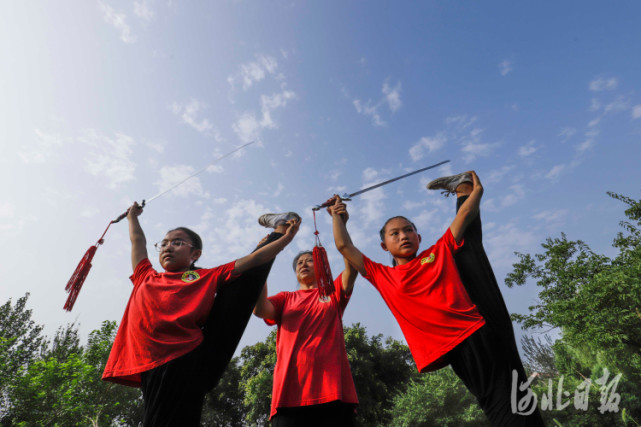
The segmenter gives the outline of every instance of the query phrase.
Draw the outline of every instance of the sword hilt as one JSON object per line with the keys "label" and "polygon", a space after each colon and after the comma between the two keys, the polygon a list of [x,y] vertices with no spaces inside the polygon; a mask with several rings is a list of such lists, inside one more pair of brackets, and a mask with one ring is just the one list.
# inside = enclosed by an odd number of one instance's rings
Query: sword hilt
{"label": "sword hilt", "polygon": [[[128,215],[129,211],[129,209],[126,210],[126,211],[119,216],[114,220],[110,223],[117,223],[123,219]],[[145,207],[145,200],[143,200],[141,205],[141,209]]]}
{"label": "sword hilt", "polygon": [[[331,206],[334,203],[332,202],[326,202],[320,205],[317,205],[312,208],[313,211],[317,211],[323,208]],[[341,201],[351,201],[350,195],[346,194],[339,196],[341,199]]]}

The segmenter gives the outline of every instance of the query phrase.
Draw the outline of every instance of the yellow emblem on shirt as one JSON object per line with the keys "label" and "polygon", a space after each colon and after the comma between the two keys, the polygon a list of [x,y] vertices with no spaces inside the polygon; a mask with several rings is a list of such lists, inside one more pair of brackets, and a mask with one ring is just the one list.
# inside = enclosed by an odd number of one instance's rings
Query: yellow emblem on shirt
{"label": "yellow emblem on shirt", "polygon": [[183,273],[182,278],[181,278],[183,282],[187,282],[188,283],[196,280],[200,278],[199,274],[195,271],[187,271]]}
{"label": "yellow emblem on shirt", "polygon": [[430,256],[421,259],[420,264],[422,265],[426,263],[432,263],[435,259],[435,255],[434,253],[430,253]]}

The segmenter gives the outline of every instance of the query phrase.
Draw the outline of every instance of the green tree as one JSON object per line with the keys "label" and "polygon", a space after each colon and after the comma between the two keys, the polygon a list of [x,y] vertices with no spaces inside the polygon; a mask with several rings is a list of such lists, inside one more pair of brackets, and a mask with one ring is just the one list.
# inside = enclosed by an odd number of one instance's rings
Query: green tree
{"label": "green tree", "polygon": [[360,404],[359,405],[357,420],[361,425],[371,426],[376,425],[389,425],[391,418],[391,414],[385,410],[391,407],[394,398],[398,393],[403,392],[411,379],[419,376],[407,346],[389,337],[384,341],[381,333],[371,337],[367,337],[366,328],[357,323],[345,329],[345,339],[347,353]]}
{"label": "green tree", "polygon": [[221,427],[240,426],[244,425],[245,414],[244,393],[242,386],[240,363],[240,358],[233,358],[225,371],[218,384],[206,397],[201,418],[201,425],[215,427]]}
{"label": "green tree", "polygon": [[[416,369],[407,346],[390,338],[384,341],[382,335],[368,337],[365,328],[358,323],[344,329],[347,353],[360,403],[357,419],[360,425],[388,425],[392,416],[384,409],[391,407],[395,395],[405,390],[410,379],[418,376]],[[268,426],[271,403],[271,395],[273,384],[273,374],[276,361],[276,330],[273,330],[265,341],[243,348],[239,359],[235,359],[225,373],[220,383],[208,396],[203,414],[203,422],[209,425],[243,426]]]}
{"label": "green tree", "polygon": [[392,407],[389,411],[390,419],[387,425],[399,427],[415,427],[479,426],[490,426],[486,418],[475,399],[462,382],[449,367],[435,372],[423,374],[412,380],[405,392],[394,397]]}
{"label": "green tree", "polygon": [[[66,330],[59,330],[53,346],[43,352],[44,356],[25,367],[20,368],[10,389],[9,396],[11,400],[10,420],[12,424],[21,426],[38,425],[68,426],[105,425],[137,425],[141,418],[142,400],[139,390],[102,381],[101,377],[116,329],[116,322],[103,322],[101,329],[92,331],[85,349],[75,346],[77,331],[73,325],[68,326]],[[70,345],[69,350],[62,347],[65,343]]]}
{"label": "green tree", "polygon": [[32,311],[25,308],[30,294],[26,293],[23,297],[19,298],[13,306],[10,299],[0,307],[0,419],[4,418],[9,410],[11,405],[8,399],[8,392],[18,370],[26,367],[40,355],[44,339],[41,333],[43,326],[35,324],[31,317]]}
{"label": "green tree", "polygon": [[[600,378],[604,368],[624,376],[617,391],[621,394],[620,408],[636,420],[641,417],[641,202],[612,192],[609,196],[626,204],[626,220],[620,223],[624,230],[614,238],[613,245],[619,252],[612,258],[594,252],[581,240],[569,241],[564,233],[558,238],[548,238],[542,245],[544,252],[534,255],[517,253],[519,260],[506,278],[506,284],[510,287],[524,284],[530,279],[535,280],[539,290],[539,301],[529,308],[529,313],[512,315],[525,329],[558,328],[562,338],[553,345],[556,367],[559,373],[566,376],[566,383],[581,383],[585,378]],[[585,412],[574,414],[566,411],[569,415],[564,421],[573,425],[589,414]],[[599,414],[598,422],[611,422],[610,416]],[[622,424],[622,417],[617,414],[616,419]]]}

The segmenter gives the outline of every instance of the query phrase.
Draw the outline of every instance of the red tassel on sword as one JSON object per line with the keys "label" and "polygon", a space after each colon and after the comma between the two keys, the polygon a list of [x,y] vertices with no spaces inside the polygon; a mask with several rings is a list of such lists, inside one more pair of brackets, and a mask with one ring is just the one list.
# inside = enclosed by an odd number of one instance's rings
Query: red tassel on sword
{"label": "red tassel on sword", "polygon": [[67,311],[71,311],[75,303],[78,294],[91,268],[91,262],[96,252],[97,248],[100,243],[97,243],[96,245],[89,248],[80,262],[67,284],[65,289],[69,294],[66,302],[63,308]]}
{"label": "red tassel on sword", "polygon": [[[111,225],[118,222],[127,216],[129,209],[117,218],[110,222],[102,235],[95,245],[90,247],[86,252],[66,285],[65,290],[69,295],[63,308],[67,311],[71,311],[84,282],[92,266],[91,262],[97,250],[98,246],[104,243],[104,237]],[[145,207],[145,202],[143,199],[141,207]]]}
{"label": "red tassel on sword", "polygon": [[318,237],[319,233],[316,227],[316,220],[315,211],[313,211],[315,232],[316,245],[313,249],[312,253],[314,264],[314,270],[321,301],[326,302],[330,300],[330,295],[334,293],[335,291],[330,265],[327,256],[327,254]]}

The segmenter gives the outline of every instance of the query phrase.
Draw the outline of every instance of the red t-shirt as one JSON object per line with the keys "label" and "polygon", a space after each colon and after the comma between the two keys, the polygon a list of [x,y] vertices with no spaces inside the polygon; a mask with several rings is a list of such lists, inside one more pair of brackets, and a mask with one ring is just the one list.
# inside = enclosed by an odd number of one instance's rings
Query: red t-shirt
{"label": "red t-shirt", "polygon": [[269,325],[278,324],[277,341],[277,361],[275,367],[270,418],[274,416],[280,407],[294,407],[320,404],[338,400],[348,403],[358,403],[356,392],[347,357],[343,332],[342,315],[351,295],[343,291],[341,274],[334,282],[336,291],[331,295],[328,302],[320,302],[318,288],[291,292],[281,292],[268,298],[276,309],[276,321],[264,320]]}
{"label": "red t-shirt", "polygon": [[363,255],[367,279],[375,286],[399,323],[419,371],[424,372],[438,369],[448,364],[441,358],[448,352],[486,323],[471,301],[461,281],[453,255],[463,244],[457,244],[449,228],[444,235],[431,247],[423,251],[407,264],[391,267],[376,263]]}
{"label": "red t-shirt", "polygon": [[148,259],[144,259],[137,265],[131,278],[134,287],[114,341],[102,378],[109,381],[131,386],[139,387],[141,383],[141,373],[152,369],[190,352],[202,343],[203,335],[200,327],[204,324],[212,306],[217,288],[221,284],[235,277],[232,273],[236,261],[211,269],[201,269],[185,272],[156,272]]}

